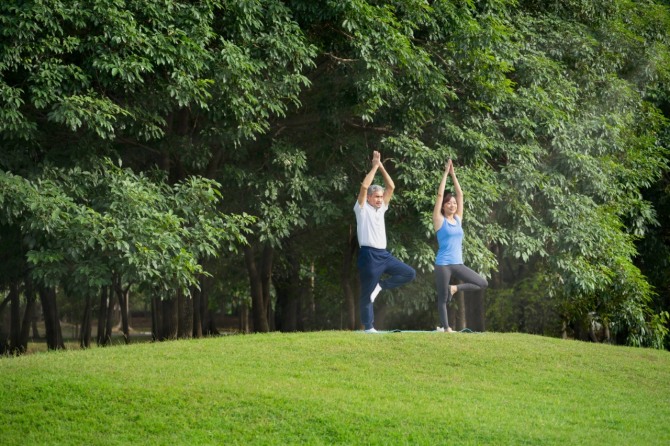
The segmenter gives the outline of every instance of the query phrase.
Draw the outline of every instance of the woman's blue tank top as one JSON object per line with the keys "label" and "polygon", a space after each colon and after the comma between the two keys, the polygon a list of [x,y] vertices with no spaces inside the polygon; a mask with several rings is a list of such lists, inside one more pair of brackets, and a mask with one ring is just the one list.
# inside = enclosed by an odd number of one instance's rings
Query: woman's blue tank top
{"label": "woman's blue tank top", "polygon": [[440,265],[463,264],[462,253],[462,243],[464,234],[459,216],[454,216],[456,223],[449,223],[445,217],[442,225],[436,234],[439,248],[436,257],[435,264]]}

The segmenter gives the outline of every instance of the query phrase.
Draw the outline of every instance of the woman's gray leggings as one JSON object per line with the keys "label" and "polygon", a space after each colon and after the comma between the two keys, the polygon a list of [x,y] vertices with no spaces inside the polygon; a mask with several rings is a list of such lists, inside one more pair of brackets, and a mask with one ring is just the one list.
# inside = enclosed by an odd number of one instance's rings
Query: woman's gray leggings
{"label": "woman's gray leggings", "polygon": [[441,326],[445,328],[449,327],[447,313],[447,304],[451,301],[452,297],[450,291],[450,281],[452,277],[463,282],[457,285],[457,291],[478,290],[487,288],[488,284],[487,280],[468,267],[462,264],[455,264],[451,265],[435,265],[435,276],[438,299],[438,310]]}

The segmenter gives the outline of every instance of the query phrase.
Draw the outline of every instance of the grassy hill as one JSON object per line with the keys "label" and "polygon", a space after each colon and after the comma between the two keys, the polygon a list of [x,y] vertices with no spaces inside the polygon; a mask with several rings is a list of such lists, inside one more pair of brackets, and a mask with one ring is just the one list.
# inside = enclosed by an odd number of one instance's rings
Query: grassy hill
{"label": "grassy hill", "polygon": [[518,334],[480,334],[396,333],[369,335],[358,332],[321,332],[313,333],[248,335],[48,353],[0,359],[0,445],[76,444],[81,445],[376,444],[539,445],[653,445],[670,444],[670,352],[601,345]]}

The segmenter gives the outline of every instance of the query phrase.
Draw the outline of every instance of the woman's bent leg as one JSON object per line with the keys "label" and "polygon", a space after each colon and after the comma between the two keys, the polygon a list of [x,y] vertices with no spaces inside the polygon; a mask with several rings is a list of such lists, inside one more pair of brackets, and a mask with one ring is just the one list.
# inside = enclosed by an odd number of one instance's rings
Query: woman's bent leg
{"label": "woman's bent leg", "polygon": [[463,282],[463,283],[457,285],[457,290],[461,291],[478,290],[484,289],[488,287],[488,283],[487,280],[465,265],[460,264],[458,265],[449,265],[452,269],[454,277]]}

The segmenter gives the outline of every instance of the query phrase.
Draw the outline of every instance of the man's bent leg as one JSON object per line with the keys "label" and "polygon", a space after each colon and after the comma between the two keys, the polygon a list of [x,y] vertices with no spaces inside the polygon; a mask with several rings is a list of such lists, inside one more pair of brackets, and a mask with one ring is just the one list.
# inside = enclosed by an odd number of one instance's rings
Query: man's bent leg
{"label": "man's bent leg", "polygon": [[411,267],[402,262],[393,256],[389,256],[385,264],[384,273],[390,275],[390,277],[380,282],[382,289],[390,289],[398,287],[412,281],[416,275],[416,271]]}

